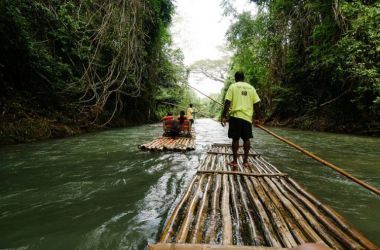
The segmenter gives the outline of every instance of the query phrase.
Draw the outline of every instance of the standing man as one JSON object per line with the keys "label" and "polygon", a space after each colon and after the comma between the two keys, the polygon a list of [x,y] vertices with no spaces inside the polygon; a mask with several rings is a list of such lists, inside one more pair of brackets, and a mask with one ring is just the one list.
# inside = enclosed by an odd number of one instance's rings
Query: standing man
{"label": "standing man", "polygon": [[[230,85],[225,97],[224,109],[222,115],[221,123],[223,127],[226,125],[227,115],[228,111],[230,110],[228,137],[232,139],[233,161],[227,164],[233,167],[238,167],[237,158],[237,154],[239,146],[239,139],[242,138],[244,151],[243,165],[247,167],[249,166],[248,159],[248,155],[250,148],[250,138],[253,138],[252,131],[252,126],[254,122],[258,124],[259,108],[258,102],[259,104],[260,99],[256,92],[255,88],[251,85],[245,82],[244,81],[244,72],[235,72],[235,79],[236,83]],[[255,110],[256,116],[256,121],[253,116]]]}
{"label": "standing man", "polygon": [[193,114],[195,113],[192,107],[194,106],[190,103],[188,108],[187,109],[186,115],[191,124],[191,126],[194,122]]}

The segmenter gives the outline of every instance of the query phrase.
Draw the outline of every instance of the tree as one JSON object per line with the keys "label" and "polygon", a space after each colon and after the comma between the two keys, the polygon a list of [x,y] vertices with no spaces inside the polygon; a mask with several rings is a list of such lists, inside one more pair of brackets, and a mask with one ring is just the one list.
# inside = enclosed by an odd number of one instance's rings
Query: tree
{"label": "tree", "polygon": [[228,66],[229,56],[224,56],[222,57],[223,58],[211,60],[213,59],[205,59],[194,62],[189,68],[190,74],[198,75],[198,77],[200,77],[199,75],[206,77],[212,80],[224,83],[226,79],[226,76],[228,72]]}

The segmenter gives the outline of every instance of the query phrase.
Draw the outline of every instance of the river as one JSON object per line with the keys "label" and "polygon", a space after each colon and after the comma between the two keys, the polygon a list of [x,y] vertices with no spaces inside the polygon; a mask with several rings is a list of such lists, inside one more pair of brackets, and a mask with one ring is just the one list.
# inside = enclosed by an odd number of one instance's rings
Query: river
{"label": "river", "polygon": [[[0,248],[19,249],[144,249],[148,243],[152,243],[156,241],[171,209],[175,206],[196,170],[199,162],[211,144],[215,142],[230,142],[226,136],[227,130],[211,119],[200,119],[195,122],[196,138],[196,150],[185,153],[172,152],[154,153],[140,151],[137,146],[161,135],[162,128],[154,124],[87,134],[70,138],[52,140],[36,143],[9,146],[0,148]],[[376,244],[380,246],[380,198],[359,186],[286,145],[260,130],[254,129],[253,147],[267,159],[282,171],[290,175],[321,200],[335,209]],[[380,139],[376,138],[337,134],[273,128],[274,132],[289,139],[380,189]]]}

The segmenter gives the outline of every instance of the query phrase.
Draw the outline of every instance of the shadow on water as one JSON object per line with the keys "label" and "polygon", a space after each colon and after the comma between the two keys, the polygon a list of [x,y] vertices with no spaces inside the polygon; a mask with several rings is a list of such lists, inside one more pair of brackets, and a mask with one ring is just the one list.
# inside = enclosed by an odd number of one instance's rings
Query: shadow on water
{"label": "shadow on water", "polygon": [[[19,145],[2,148],[0,154],[0,236],[0,248],[31,249],[144,249],[148,243],[152,243],[156,241],[168,215],[172,210],[189,183],[203,155],[213,142],[229,142],[226,136],[228,130],[212,120],[206,119],[195,121],[197,150],[185,153],[168,152],[162,153],[140,152],[136,146],[160,136],[162,127],[149,125],[108,131],[71,138],[49,141],[26,145]],[[288,173],[323,201],[336,209],[377,244],[380,244],[380,199],[356,185],[278,141],[261,131],[255,130],[254,147],[282,171]],[[294,141],[320,156],[344,168],[349,172],[375,186],[380,188],[380,164],[379,139],[293,130],[273,129],[279,134]]]}

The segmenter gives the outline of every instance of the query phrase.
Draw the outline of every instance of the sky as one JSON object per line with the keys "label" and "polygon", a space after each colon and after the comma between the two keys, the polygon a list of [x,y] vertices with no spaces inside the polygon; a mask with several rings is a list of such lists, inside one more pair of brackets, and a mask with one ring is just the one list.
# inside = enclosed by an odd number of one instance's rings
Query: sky
{"label": "sky", "polygon": [[[203,59],[219,59],[229,53],[226,50],[226,40],[225,35],[230,24],[234,21],[232,17],[227,17],[223,15],[224,10],[221,4],[222,0],[175,0],[176,9],[171,30],[174,46],[179,48],[183,51],[185,58],[185,65],[188,66],[197,61]],[[209,95],[213,93],[219,93],[223,87],[223,83],[218,82],[202,77],[196,77],[190,74],[189,81],[190,85]],[[249,11],[253,14],[257,13],[257,9],[256,5],[248,0],[231,0],[231,2],[238,12]],[[198,96],[204,98],[201,94],[197,93]]]}

